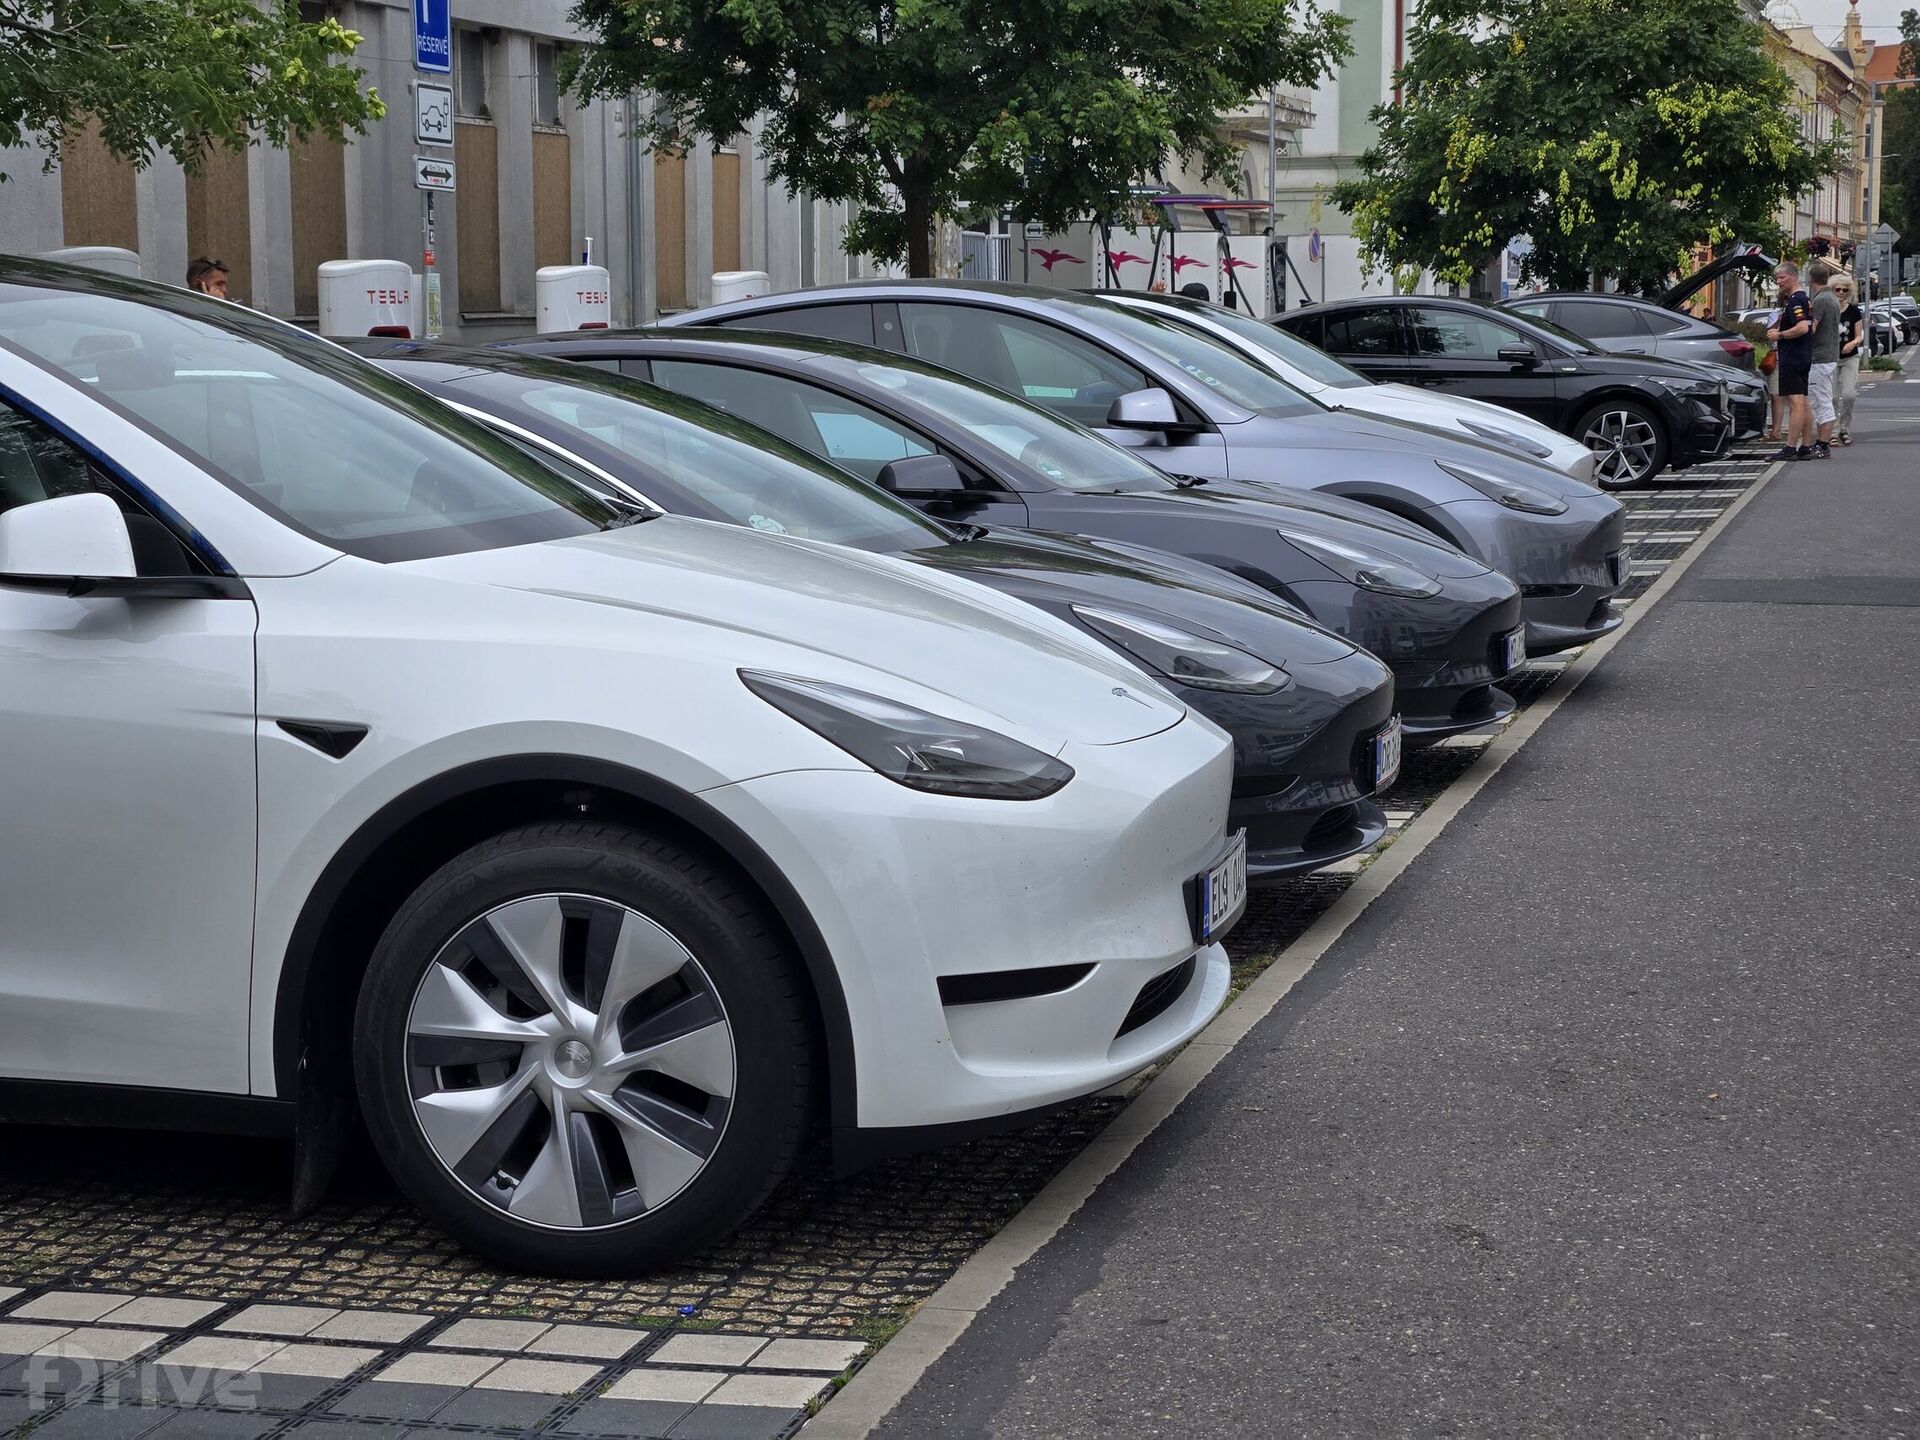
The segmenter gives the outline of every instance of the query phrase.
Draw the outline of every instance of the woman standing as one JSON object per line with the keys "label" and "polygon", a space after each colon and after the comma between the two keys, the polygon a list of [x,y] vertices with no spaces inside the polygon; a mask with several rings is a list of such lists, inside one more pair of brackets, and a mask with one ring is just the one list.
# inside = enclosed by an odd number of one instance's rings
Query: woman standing
{"label": "woman standing", "polygon": [[1841,346],[1836,378],[1836,442],[1843,446],[1851,444],[1850,424],[1858,389],[1863,347],[1866,339],[1865,317],[1857,299],[1854,277],[1843,271],[1834,277],[1830,285],[1841,308]]}

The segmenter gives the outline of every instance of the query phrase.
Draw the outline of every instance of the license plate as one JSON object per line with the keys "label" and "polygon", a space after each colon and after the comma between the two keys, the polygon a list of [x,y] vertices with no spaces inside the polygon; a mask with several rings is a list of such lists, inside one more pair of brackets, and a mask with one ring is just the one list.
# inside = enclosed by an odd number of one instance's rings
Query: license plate
{"label": "license plate", "polygon": [[1402,749],[1402,727],[1400,717],[1395,715],[1385,729],[1373,738],[1374,781],[1373,789],[1376,793],[1390,787],[1397,777],[1400,768]]}
{"label": "license plate", "polygon": [[1235,835],[1226,854],[1200,878],[1199,913],[1201,943],[1208,943],[1227,932],[1244,908],[1247,897],[1247,834],[1243,829]]}
{"label": "license plate", "polygon": [[1628,567],[1628,550],[1622,549],[1608,557],[1608,564],[1611,583],[1616,586],[1622,585],[1626,578]]}
{"label": "license plate", "polygon": [[1511,674],[1525,664],[1527,657],[1525,629],[1520,627],[1503,637],[1503,674]]}

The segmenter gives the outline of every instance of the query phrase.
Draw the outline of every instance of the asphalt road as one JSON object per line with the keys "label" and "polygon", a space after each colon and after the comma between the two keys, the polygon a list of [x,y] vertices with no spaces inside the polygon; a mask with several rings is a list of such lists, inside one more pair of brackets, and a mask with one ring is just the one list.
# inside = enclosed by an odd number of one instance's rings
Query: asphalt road
{"label": "asphalt road", "polygon": [[1862,395],[1852,448],[1785,470],[1502,772],[995,1301],[881,1427],[886,1436],[1739,1435],[1920,1433],[1920,1160],[1914,1110],[1920,1091],[1920,859],[1912,814],[1920,793],[1920,384],[1894,380]]}

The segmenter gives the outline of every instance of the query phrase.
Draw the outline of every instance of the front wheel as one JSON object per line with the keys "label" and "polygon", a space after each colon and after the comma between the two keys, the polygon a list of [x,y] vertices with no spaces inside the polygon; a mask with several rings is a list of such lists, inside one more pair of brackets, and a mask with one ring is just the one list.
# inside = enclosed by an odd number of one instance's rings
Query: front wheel
{"label": "front wheel", "polygon": [[519,1268],[555,1275],[615,1276],[687,1259],[741,1223],[791,1166],[811,1120],[813,1064],[798,964],[785,938],[739,879],[693,850],[621,826],[558,823],[518,829],[470,849],[432,875],[401,908],[375,949],[358,1003],[353,1041],[357,1082],[371,1134],[398,1183],[421,1208],[471,1247]]}
{"label": "front wheel", "polygon": [[1605,490],[1619,490],[1647,482],[1665,467],[1670,447],[1663,422],[1652,410],[1640,402],[1628,399],[1614,399],[1601,403],[1582,415],[1572,431],[1597,457],[1593,481]]}

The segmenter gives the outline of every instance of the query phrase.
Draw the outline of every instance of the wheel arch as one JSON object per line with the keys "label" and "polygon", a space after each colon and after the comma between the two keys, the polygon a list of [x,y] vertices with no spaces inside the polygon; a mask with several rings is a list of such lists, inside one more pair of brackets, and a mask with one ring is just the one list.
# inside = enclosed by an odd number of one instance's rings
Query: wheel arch
{"label": "wheel arch", "polygon": [[344,1085],[351,1092],[350,1032],[353,1009],[375,944],[401,903],[432,871],[477,841],[528,821],[588,813],[661,829],[704,848],[739,870],[774,912],[802,958],[809,981],[818,1037],[825,1050],[830,1112],[835,1128],[852,1124],[856,1112],[855,1061],[846,1002],[827,944],[802,899],[764,851],[734,823],[693,794],[612,762],[555,753],[493,758],[449,771],[398,796],[367,820],[335,854],[307,895],[290,936],[276,986],[272,1049],[276,1095],[299,1102],[302,1143],[312,1138],[310,1122],[337,1131]]}
{"label": "wheel arch", "polygon": [[1418,526],[1447,544],[1470,553],[1468,537],[1464,531],[1444,523],[1448,518],[1443,507],[1425,508],[1397,492],[1383,490],[1362,480],[1337,483],[1324,487],[1325,492],[1372,506]]}

